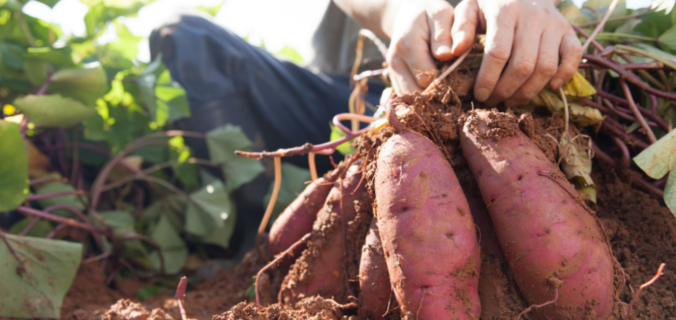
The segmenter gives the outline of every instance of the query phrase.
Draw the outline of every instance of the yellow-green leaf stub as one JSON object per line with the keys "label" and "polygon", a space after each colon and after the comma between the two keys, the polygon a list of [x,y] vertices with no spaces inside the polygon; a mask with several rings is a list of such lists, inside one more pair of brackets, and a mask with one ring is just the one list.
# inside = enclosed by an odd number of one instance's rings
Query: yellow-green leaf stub
{"label": "yellow-green leaf stub", "polygon": [[676,130],[672,130],[671,132],[660,139],[642,152],[634,158],[635,163],[649,176],[654,179],[660,179],[666,175],[669,171],[676,170]]}

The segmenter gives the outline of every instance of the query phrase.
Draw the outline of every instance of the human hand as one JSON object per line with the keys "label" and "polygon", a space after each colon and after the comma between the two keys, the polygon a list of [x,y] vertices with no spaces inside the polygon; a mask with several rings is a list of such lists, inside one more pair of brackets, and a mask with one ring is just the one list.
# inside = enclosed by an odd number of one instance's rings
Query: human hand
{"label": "human hand", "polygon": [[452,58],[451,47],[451,28],[453,21],[454,9],[449,3],[443,0],[426,0],[424,1],[400,1],[395,11],[394,19],[390,20],[392,27],[389,31],[391,40],[387,55],[388,73],[397,94],[401,94],[424,90],[434,79],[437,70],[432,57],[441,60],[448,60]]}
{"label": "human hand", "polygon": [[470,48],[474,41],[477,29],[486,32],[486,37],[484,55],[474,88],[474,97],[490,106],[503,101],[506,107],[512,107],[525,103],[539,93],[547,83],[554,89],[558,88],[573,76],[576,71],[582,56],[582,51],[580,43],[569,23],[558,11],[553,0],[463,0],[457,7],[451,33],[453,40],[452,52],[454,56],[460,55]]}

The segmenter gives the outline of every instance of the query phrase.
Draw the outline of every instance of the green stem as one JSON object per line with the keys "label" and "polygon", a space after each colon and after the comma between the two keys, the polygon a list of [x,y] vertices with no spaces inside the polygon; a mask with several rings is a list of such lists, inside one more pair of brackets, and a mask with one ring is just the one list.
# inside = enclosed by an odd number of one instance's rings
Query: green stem
{"label": "green stem", "polygon": [[647,41],[656,42],[659,40],[655,38],[654,38],[636,35],[632,34],[616,33],[600,33],[594,38],[597,40],[615,40],[618,38],[622,38],[640,40]]}

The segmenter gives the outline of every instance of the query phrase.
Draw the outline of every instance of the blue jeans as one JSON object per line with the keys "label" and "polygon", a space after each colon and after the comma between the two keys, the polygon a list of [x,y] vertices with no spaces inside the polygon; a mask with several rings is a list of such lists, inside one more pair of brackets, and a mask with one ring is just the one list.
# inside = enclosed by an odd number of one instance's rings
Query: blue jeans
{"label": "blue jeans", "polygon": [[[349,76],[315,73],[289,62],[278,60],[262,49],[252,46],[236,35],[200,16],[189,14],[181,14],[173,21],[154,30],[150,38],[151,55],[154,59],[160,53],[173,79],[181,84],[187,92],[192,114],[190,118],[178,121],[174,126],[184,130],[206,132],[228,123],[239,126],[254,143],[253,149],[257,151],[294,147],[308,142],[317,144],[329,141],[330,133],[329,124],[335,114],[348,112],[348,100],[352,89],[349,84]],[[252,237],[263,214],[263,198],[273,177],[263,174],[255,180],[239,189],[235,194],[238,212],[237,225],[230,247],[238,247],[243,240],[245,249],[251,245]],[[185,139],[198,158],[208,158],[208,152],[203,141],[195,139]],[[370,85],[366,100],[375,106],[378,102],[384,86],[375,83]],[[329,157],[318,155],[316,161],[318,172],[322,174],[332,168]],[[307,168],[307,157],[297,156],[283,160]],[[337,152],[333,157],[337,162],[342,158]],[[367,109],[367,114],[373,113]]]}

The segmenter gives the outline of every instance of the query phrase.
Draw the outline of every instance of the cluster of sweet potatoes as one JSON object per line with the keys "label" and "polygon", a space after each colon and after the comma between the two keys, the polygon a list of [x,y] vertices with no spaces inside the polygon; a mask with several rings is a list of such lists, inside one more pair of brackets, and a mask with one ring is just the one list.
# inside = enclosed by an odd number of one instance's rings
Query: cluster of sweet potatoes
{"label": "cluster of sweet potatoes", "polygon": [[[303,251],[294,253],[297,257],[283,283],[279,296],[280,302],[293,303],[303,298],[318,295],[344,303],[358,304],[363,315],[379,319],[395,310],[408,319],[479,319],[482,310],[479,286],[482,249],[505,258],[523,298],[534,307],[529,313],[531,319],[608,319],[613,313],[617,300],[616,263],[601,225],[557,167],[520,128],[514,115],[484,110],[471,111],[456,120],[460,149],[480,191],[481,199],[466,196],[442,145],[403,125],[390,108],[388,131],[371,158],[356,159],[349,168],[346,163],[309,185],[293,204],[277,219],[271,230],[269,248],[272,254],[279,254],[307,234],[311,234]],[[477,237],[481,224],[493,222],[498,245],[492,248]],[[473,213],[487,208],[491,220],[474,222]],[[367,185],[374,187],[372,193],[366,192]]]}

